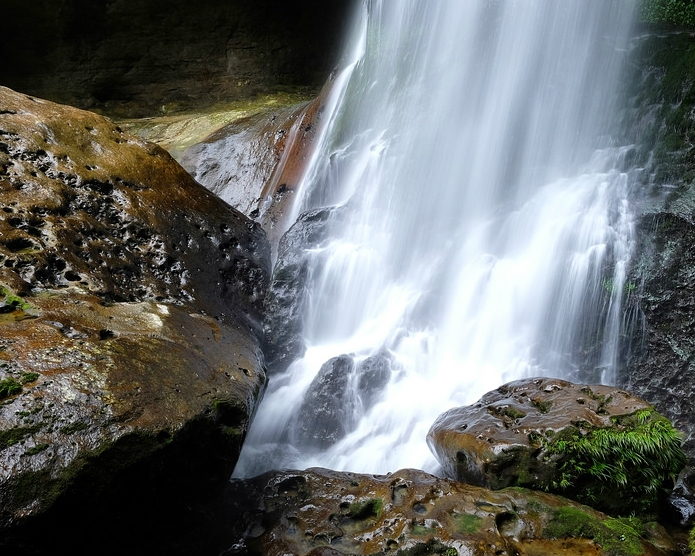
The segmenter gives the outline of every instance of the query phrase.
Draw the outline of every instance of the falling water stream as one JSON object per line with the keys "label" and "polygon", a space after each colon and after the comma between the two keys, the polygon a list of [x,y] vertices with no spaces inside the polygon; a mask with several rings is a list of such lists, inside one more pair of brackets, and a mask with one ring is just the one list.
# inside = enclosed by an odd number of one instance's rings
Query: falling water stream
{"label": "falling water stream", "polygon": [[[474,402],[485,392],[511,380],[532,376],[591,377],[606,384],[613,382],[618,356],[633,227],[629,203],[630,174],[623,164],[628,147],[614,143],[611,132],[618,81],[632,18],[631,0],[367,0],[362,3],[344,65],[333,86],[334,109],[325,115],[326,129],[294,205],[296,214],[319,207],[341,207],[329,237],[308,249],[311,260],[304,322],[305,354],[271,380],[244,447],[236,476],[253,475],[271,468],[320,466],[343,470],[380,473],[407,467],[437,470],[424,439],[439,413]],[[346,391],[339,398],[342,428],[335,441],[313,444],[300,438],[307,429],[306,395],[324,362],[348,353]],[[379,368],[365,384],[359,372]]]}

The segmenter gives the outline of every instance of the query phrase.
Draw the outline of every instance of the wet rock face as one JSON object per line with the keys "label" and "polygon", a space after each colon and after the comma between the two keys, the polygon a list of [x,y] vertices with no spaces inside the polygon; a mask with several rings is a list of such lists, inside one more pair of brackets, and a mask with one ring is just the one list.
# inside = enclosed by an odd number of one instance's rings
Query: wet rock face
{"label": "wet rock face", "polygon": [[677,427],[685,433],[684,447],[690,459],[695,458],[695,417],[692,411],[691,401],[695,395],[695,380],[693,362],[695,351],[695,300],[692,295],[695,287],[695,258],[691,249],[695,238],[695,223],[683,215],[663,212],[656,214],[643,216],[640,223],[640,239],[637,248],[634,280],[639,284],[639,325],[635,333],[635,352],[625,372],[620,377],[621,384],[653,403],[657,409],[672,420]]}
{"label": "wet rock face", "polygon": [[112,0],[96,3],[79,0],[66,0],[57,5],[50,0],[38,0],[30,4],[5,5],[4,20],[14,22],[4,30],[5,41],[18,47],[6,59],[2,69],[2,84],[21,91],[84,108],[111,107],[114,102],[121,103],[131,115],[150,114],[172,104],[197,105],[248,97],[284,86],[321,86],[341,54],[342,42],[352,2],[341,2],[257,0],[142,1]]}
{"label": "wet rock face", "polygon": [[666,554],[616,520],[565,499],[544,493],[513,489],[494,492],[481,488],[434,477],[421,471],[403,470],[384,476],[366,475],[311,469],[303,472],[272,472],[247,481],[233,480],[227,495],[226,522],[219,525],[226,535],[219,538],[220,547],[229,550],[224,554],[278,555],[372,555],[389,553],[402,556],[419,554],[460,555],[496,555],[533,554],[538,556]]}
{"label": "wet rock face", "polygon": [[350,417],[354,409],[355,401],[352,397],[349,385],[351,375],[355,367],[353,359],[347,355],[341,355],[328,361],[323,365],[309,387],[299,411],[296,437],[297,443],[305,448],[317,448],[322,449],[334,444],[344,436],[350,424]]}
{"label": "wet rock face", "polygon": [[325,449],[339,441],[359,418],[371,408],[390,379],[391,373],[391,360],[384,354],[373,355],[358,363],[350,355],[344,354],[324,363],[304,395],[304,400],[299,409],[294,435],[296,444],[306,449]]}
{"label": "wet rock face", "polygon": [[[225,483],[235,464],[251,416],[266,380],[258,335],[269,267],[269,248],[261,228],[212,195],[159,148],[130,136],[102,117],[0,88],[0,400],[0,523],[2,543],[40,545],[72,520],[83,523],[85,547],[98,546],[111,529],[149,530],[141,554],[171,541],[179,520],[193,519],[189,510]],[[44,536],[33,535],[35,526],[48,533]],[[162,517],[152,525],[152,514]]]}
{"label": "wet rock face", "polygon": [[285,370],[293,360],[302,355],[305,349],[303,337],[303,319],[306,302],[305,284],[310,272],[311,257],[309,251],[321,245],[328,237],[329,226],[342,216],[343,210],[334,208],[324,208],[311,211],[301,215],[280,241],[277,263],[274,268],[265,307],[266,320],[264,326],[266,344],[264,351],[266,355],[268,367],[271,373],[279,373]]}
{"label": "wet rock face", "polygon": [[[511,382],[484,396],[475,404],[450,410],[440,416],[429,431],[427,439],[445,474],[454,479],[495,489],[518,486],[559,492],[615,514],[653,510],[657,501],[654,491],[673,488],[673,480],[685,463],[678,433],[644,401],[620,389],[598,385],[577,385],[562,380],[537,378]],[[653,447],[636,455],[636,461],[623,452],[635,437],[637,446],[651,439],[651,433],[660,437]],[[672,461],[659,461],[659,455],[673,449]],[[638,471],[651,465],[656,467],[642,477]],[[669,442],[661,441],[662,428],[668,432]],[[658,486],[652,482],[652,477],[659,477]],[[610,475],[620,468],[620,474]]]}
{"label": "wet rock face", "polygon": [[687,435],[683,446],[691,461],[695,458],[695,418],[691,401],[695,393],[695,300],[692,293],[695,286],[693,246],[695,239],[695,191],[694,187],[695,165],[692,152],[695,100],[695,81],[693,77],[695,51],[690,33],[678,31],[664,32],[660,29],[652,34],[644,34],[635,40],[635,49],[624,80],[628,102],[623,117],[628,125],[624,143],[638,146],[632,156],[634,165],[643,168],[643,183],[634,200],[636,240],[629,278],[632,288],[624,321],[633,323],[630,356],[618,377],[618,384],[649,401]]}
{"label": "wet rock face", "polygon": [[268,236],[273,252],[277,253],[278,244],[282,236],[292,223],[288,221],[295,193],[314,152],[323,121],[322,116],[333,81],[329,79],[319,95],[312,100],[279,109],[265,110],[223,127],[210,135],[202,142],[189,147],[180,157],[181,164],[204,186],[252,219],[260,223]]}

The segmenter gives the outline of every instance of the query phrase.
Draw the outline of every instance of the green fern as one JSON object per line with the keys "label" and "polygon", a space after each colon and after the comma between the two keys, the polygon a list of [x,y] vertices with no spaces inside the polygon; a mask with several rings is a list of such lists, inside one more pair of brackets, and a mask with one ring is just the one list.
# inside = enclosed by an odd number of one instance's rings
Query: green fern
{"label": "green fern", "polygon": [[576,429],[567,431],[554,441],[546,441],[544,448],[549,457],[557,460],[558,477],[546,489],[570,495],[585,503],[597,503],[606,511],[620,515],[633,512],[644,513],[653,508],[660,495],[670,487],[687,460],[681,446],[682,437],[669,421],[650,409],[614,421],[614,428],[596,428],[581,422]]}

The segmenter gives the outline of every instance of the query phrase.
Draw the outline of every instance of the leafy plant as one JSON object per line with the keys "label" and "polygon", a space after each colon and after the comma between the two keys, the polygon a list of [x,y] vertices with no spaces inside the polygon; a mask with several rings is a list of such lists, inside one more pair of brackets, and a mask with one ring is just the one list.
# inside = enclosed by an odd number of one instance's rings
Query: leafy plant
{"label": "leafy plant", "polygon": [[650,408],[616,420],[614,428],[597,428],[583,422],[544,443],[548,459],[557,459],[557,475],[546,488],[552,491],[564,493],[582,502],[617,515],[626,515],[634,512],[643,514],[653,508],[659,497],[669,489],[678,473],[685,464],[686,458],[681,446],[681,434],[673,428],[670,422]]}

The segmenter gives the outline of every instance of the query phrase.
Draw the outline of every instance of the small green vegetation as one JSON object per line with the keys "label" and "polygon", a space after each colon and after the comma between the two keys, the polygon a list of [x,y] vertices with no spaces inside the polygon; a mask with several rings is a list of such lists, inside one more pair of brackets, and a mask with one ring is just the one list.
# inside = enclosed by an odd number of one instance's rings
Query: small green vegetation
{"label": "small green vegetation", "polygon": [[35,446],[31,448],[24,452],[24,455],[35,455],[45,450],[50,446],[46,443],[42,443]]}
{"label": "small green vegetation", "polygon": [[455,511],[452,515],[452,520],[456,528],[460,533],[467,534],[473,534],[479,531],[483,520],[479,516],[472,514],[461,514]]}
{"label": "small green vegetation", "polygon": [[577,508],[571,507],[563,507],[554,512],[543,533],[543,537],[550,539],[577,538],[591,539],[603,548],[603,553],[612,556],[635,556],[643,554],[640,533],[629,524],[622,520],[610,518],[603,521]]}
{"label": "small green vegetation", "polygon": [[546,488],[551,491],[562,493],[602,510],[617,515],[644,514],[654,508],[659,498],[672,487],[673,481],[687,460],[681,446],[681,434],[673,428],[670,422],[652,409],[648,409],[616,419],[614,428],[595,428],[586,423],[580,423],[577,428],[565,430],[544,445],[549,458],[557,458],[557,475]]}
{"label": "small green vegetation", "polygon": [[88,428],[87,424],[83,422],[78,421],[64,426],[59,429],[61,433],[68,435],[84,430]]}
{"label": "small green vegetation", "polygon": [[362,520],[374,518],[378,519],[381,515],[383,507],[383,501],[379,498],[371,498],[371,499],[356,501],[349,505],[348,517],[358,520]]}
{"label": "small green vegetation", "polygon": [[689,0],[642,0],[641,6],[640,19],[646,23],[666,23],[684,26],[695,27],[695,3]]}
{"label": "small green vegetation", "polygon": [[0,381],[0,399],[4,399],[18,394],[23,390],[21,384],[11,377],[9,377]]}
{"label": "small green vegetation", "polygon": [[25,372],[21,374],[20,381],[22,384],[26,384],[31,382],[35,382],[39,377],[39,374],[34,372]]}
{"label": "small green vegetation", "polygon": [[[602,288],[607,292],[612,294],[615,290],[614,278],[604,278],[601,283]],[[637,286],[634,282],[630,281],[626,281],[623,285],[622,289],[623,293],[627,294],[636,290]]]}
{"label": "small green vegetation", "polygon": [[688,544],[690,555],[691,556],[695,556],[695,526],[693,526],[693,527],[690,531],[689,535]]}

